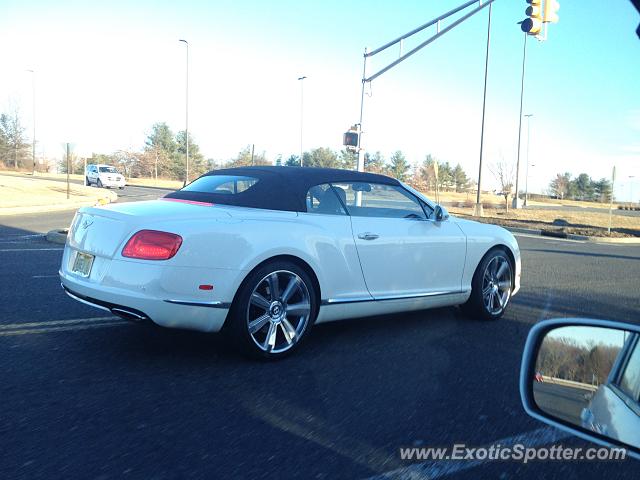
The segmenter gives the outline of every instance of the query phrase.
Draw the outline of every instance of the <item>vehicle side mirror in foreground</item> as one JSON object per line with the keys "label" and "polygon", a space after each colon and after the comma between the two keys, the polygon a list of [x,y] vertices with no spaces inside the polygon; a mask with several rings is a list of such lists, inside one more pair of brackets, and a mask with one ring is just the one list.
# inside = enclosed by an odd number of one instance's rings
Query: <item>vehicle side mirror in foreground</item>
{"label": "vehicle side mirror in foreground", "polygon": [[535,325],[529,333],[522,359],[520,378],[520,392],[524,408],[529,415],[541,421],[569,432],[583,438],[608,447],[624,447],[630,456],[640,459],[640,327],[630,324],[599,320],[575,319],[545,320]]}
{"label": "vehicle side mirror in foreground", "polygon": [[449,217],[448,211],[443,207],[440,205],[436,205],[434,212],[434,217],[436,221],[443,221],[448,219]]}

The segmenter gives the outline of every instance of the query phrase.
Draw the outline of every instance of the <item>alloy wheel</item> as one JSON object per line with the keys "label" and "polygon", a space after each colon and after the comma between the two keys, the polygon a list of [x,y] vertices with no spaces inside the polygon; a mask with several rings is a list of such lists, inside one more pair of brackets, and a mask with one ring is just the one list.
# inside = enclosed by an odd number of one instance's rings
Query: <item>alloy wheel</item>
{"label": "alloy wheel", "polygon": [[308,288],[304,281],[295,273],[285,270],[279,270],[268,274],[260,280],[252,291],[247,309],[246,319],[248,332],[254,342],[263,352],[275,354],[285,352],[294,346],[302,336],[307,327],[311,314],[311,302]]}
{"label": "alloy wheel", "polygon": [[482,290],[482,297],[484,306],[488,313],[492,315],[498,315],[503,311],[509,301],[512,287],[512,270],[508,260],[502,256],[495,256],[489,262],[486,267],[483,275]]}

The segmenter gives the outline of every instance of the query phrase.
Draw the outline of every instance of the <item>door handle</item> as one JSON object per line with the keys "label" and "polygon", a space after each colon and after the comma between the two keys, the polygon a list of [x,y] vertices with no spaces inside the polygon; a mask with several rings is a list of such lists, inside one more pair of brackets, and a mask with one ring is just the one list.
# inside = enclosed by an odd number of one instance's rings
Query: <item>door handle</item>
{"label": "door handle", "polygon": [[380,235],[372,233],[368,232],[366,232],[358,235],[358,238],[365,240],[374,240],[380,237],[378,236]]}

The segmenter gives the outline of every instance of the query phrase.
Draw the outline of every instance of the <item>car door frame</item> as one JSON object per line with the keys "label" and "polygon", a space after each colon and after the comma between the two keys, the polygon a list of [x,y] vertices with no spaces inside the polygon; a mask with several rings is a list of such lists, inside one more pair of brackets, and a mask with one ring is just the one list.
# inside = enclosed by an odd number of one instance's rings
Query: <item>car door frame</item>
{"label": "car door frame", "polygon": [[[462,293],[462,282],[466,260],[466,237],[458,225],[446,219],[440,220],[433,218],[435,207],[431,205],[400,184],[387,186],[398,188],[407,196],[418,204],[424,214],[424,219],[391,218],[385,217],[371,217],[352,215],[347,205],[343,205],[351,220],[353,237],[359,257],[365,282],[370,293],[375,300],[405,299],[446,295]],[[406,226],[426,227],[428,231],[413,235],[416,239],[423,235],[426,240],[431,230],[438,228],[446,228],[453,239],[459,242],[458,253],[460,257],[453,270],[458,272],[452,275],[448,282],[438,283],[439,271],[446,271],[441,261],[434,269],[429,282],[419,276],[419,272],[428,271],[418,268],[418,272],[410,276],[409,283],[402,285],[398,288],[389,283],[399,276],[387,277],[387,284],[380,289],[383,272],[378,272],[373,266],[369,257],[368,247],[376,244],[368,241],[374,242],[380,238],[361,238],[366,232],[361,232],[359,223],[366,221],[361,219],[371,220],[373,223],[387,220],[397,223],[411,222]],[[419,279],[426,282],[413,289],[407,288],[412,281]],[[421,245],[429,244],[434,245],[440,244],[440,251],[445,244],[451,247],[451,242],[433,242],[422,242]],[[341,184],[351,184],[359,182],[333,182],[332,187]],[[433,258],[427,251],[422,261],[426,261]],[[387,185],[379,182],[365,182],[370,184],[381,185]],[[404,252],[404,260],[411,253],[415,252]],[[379,234],[371,232],[374,236]]]}

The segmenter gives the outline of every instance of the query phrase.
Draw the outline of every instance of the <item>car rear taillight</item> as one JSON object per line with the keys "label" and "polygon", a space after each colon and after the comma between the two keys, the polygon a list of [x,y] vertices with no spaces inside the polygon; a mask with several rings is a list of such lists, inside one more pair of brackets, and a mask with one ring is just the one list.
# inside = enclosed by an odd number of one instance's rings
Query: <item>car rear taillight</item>
{"label": "car rear taillight", "polygon": [[126,244],[122,251],[122,256],[132,258],[151,260],[164,260],[172,258],[178,251],[182,243],[182,237],[173,233],[151,230],[141,230],[132,236]]}

